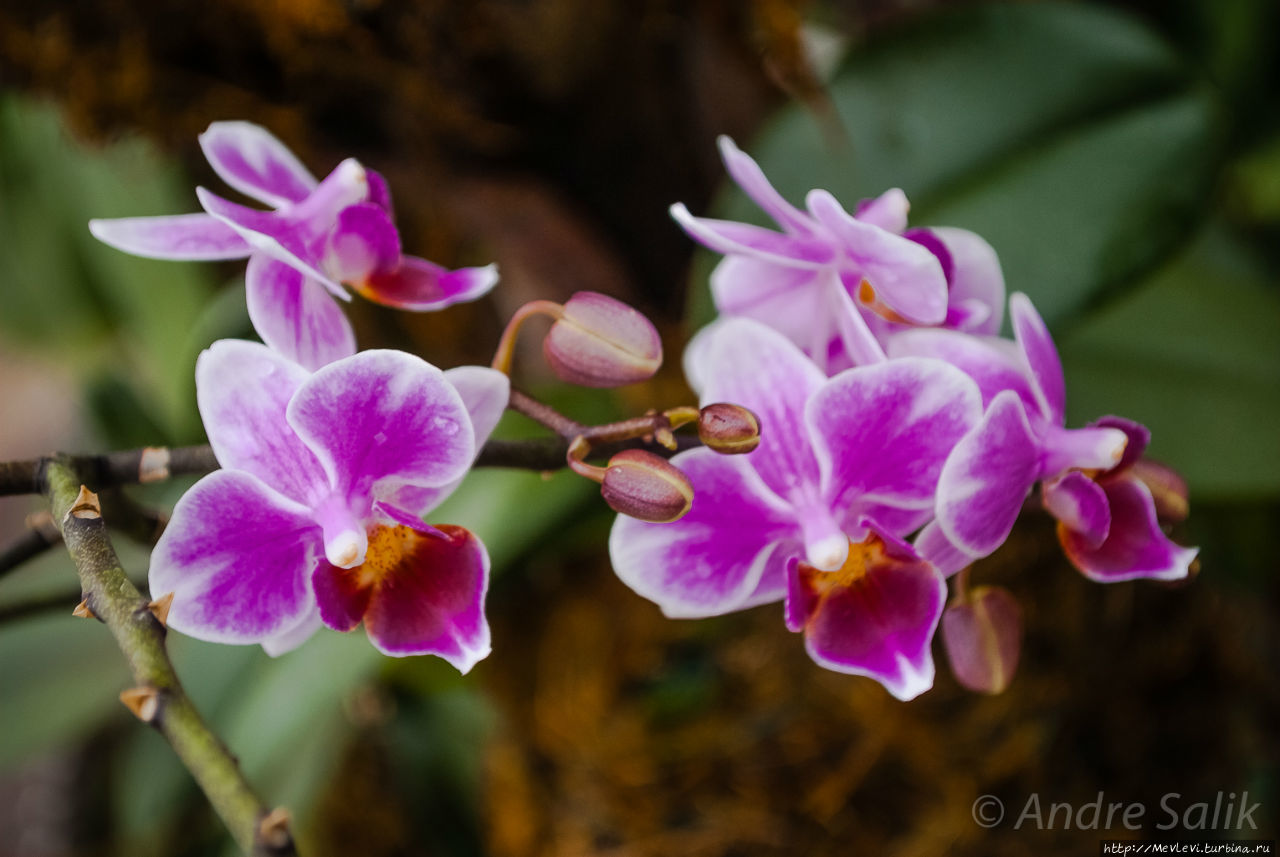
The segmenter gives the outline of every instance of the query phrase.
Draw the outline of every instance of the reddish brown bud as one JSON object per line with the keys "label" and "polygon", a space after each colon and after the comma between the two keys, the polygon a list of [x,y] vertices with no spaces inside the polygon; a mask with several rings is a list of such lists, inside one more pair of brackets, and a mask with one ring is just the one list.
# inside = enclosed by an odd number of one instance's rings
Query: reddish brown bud
{"label": "reddish brown bud", "polygon": [[759,420],[752,411],[734,404],[716,403],[701,409],[698,420],[698,435],[704,445],[722,454],[739,454],[752,452],[758,445],[760,438]]}
{"label": "reddish brown bud", "polygon": [[589,387],[614,387],[646,380],[656,372],[662,361],[661,341],[652,323],[641,313],[621,302],[602,294],[591,292],[577,292],[569,299],[544,341],[544,354],[557,375],[566,382]]}
{"label": "reddish brown bud", "polygon": [[952,670],[961,685],[977,692],[997,694],[1005,689],[1015,673],[1019,657],[1022,637],[1022,621],[1021,608],[1011,593],[1001,587],[981,586],[975,588],[962,600],[947,608],[942,618],[942,633]]}
{"label": "reddish brown bud", "polygon": [[602,496],[615,511],[644,521],[666,523],[679,519],[689,510],[693,497],[693,488],[685,474],[661,457],[643,450],[626,450],[612,456],[604,473],[601,490]]}

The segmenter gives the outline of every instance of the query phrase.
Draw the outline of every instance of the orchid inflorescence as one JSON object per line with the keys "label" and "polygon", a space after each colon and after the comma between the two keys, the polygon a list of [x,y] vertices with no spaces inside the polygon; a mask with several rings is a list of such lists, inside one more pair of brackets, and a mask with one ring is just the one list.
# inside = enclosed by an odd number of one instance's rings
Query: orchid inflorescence
{"label": "orchid inflorescence", "polygon": [[[684,369],[703,406],[682,406],[603,426],[583,426],[509,387],[517,332],[530,317],[554,319],[542,346],[559,378],[580,386],[607,387],[647,380],[662,363],[662,341],[645,316],[607,296],[581,292],[563,304],[535,300],[513,315],[490,367],[438,368],[399,350],[359,350],[341,307],[350,289],[387,306],[423,312],[484,296],[498,281],[494,265],[451,271],[402,251],[385,180],[350,158],[319,183],[279,141],[257,125],[217,122],[200,138],[206,157],[228,185],[272,208],[261,211],[197,190],[204,214],[93,221],[93,234],[126,252],[167,259],[247,259],[249,319],[264,342],[218,341],[200,356],[195,373],[199,409],[221,469],[203,478],[180,500],[151,560],[151,590],[174,595],[168,623],[191,636],[287,652],[323,625],[347,632],[363,622],[372,644],[389,655],[436,654],[466,672],[491,649],[484,607],[490,561],[480,538],[460,527],[423,520],[464,478],[507,407],[541,420],[565,441],[567,467],[595,481],[618,515],[608,545],[619,578],[673,617],[703,617],[782,600],[787,628],[803,632],[812,659],[834,670],[873,677],[901,700],[933,685],[932,637],[940,625],[958,679],[978,691],[1002,690],[1016,664],[1021,620],[1016,602],[1004,589],[968,586],[968,567],[1003,544],[1036,484],[1069,559],[1092,580],[1181,579],[1190,573],[1196,552],[1170,542],[1160,524],[1186,515],[1186,488],[1173,471],[1141,457],[1149,436],[1141,425],[1112,416],[1077,430],[1065,428],[1063,372],[1047,328],[1024,294],[1008,298],[1013,340],[1001,338],[1006,289],[994,249],[966,229],[908,229],[906,195],[894,189],[847,212],[830,193],[812,190],[802,211],[784,200],[750,157],[722,138],[727,172],[782,230],[696,217],[677,204],[672,216],[695,240],[724,255],[710,279],[719,318],[689,343]],[[681,442],[675,431],[696,425],[698,440]],[[954,574],[957,593],[948,609],[946,579]]]}

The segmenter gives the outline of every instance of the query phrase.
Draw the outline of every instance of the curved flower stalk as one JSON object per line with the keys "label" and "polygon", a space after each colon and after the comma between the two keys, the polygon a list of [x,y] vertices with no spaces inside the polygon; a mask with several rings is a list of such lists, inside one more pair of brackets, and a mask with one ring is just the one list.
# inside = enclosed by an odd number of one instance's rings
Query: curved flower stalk
{"label": "curved flower stalk", "polygon": [[942,326],[984,335],[1000,330],[1005,284],[995,252],[980,236],[957,228],[907,229],[908,198],[898,188],[860,203],[850,215],[827,190],[812,190],[806,198],[806,212],[794,207],[773,188],[757,164],[724,136],[718,142],[727,171],[744,192],[782,228],[781,233],[743,223],[693,217],[681,203],[672,206],[671,214],[692,238],[725,256],[711,276],[711,290],[717,309],[725,316],[747,316],[780,330],[830,373],[884,359],[883,346],[888,335],[904,326]]}
{"label": "curved flower stalk", "polygon": [[260,643],[272,655],[295,648],[322,624],[345,632],[363,621],[373,645],[389,655],[437,654],[465,672],[489,652],[489,630],[482,610],[490,566],[483,544],[460,526],[428,526],[421,519],[459,483],[507,404],[507,378],[489,369],[466,367],[445,373],[415,357],[396,351],[369,351],[331,363],[313,374],[256,342],[220,341],[202,354],[196,368],[200,413],[222,469],[203,478],[181,498],[152,558],[150,585],[156,593],[175,593],[169,621],[178,630],[201,639],[230,643]]}
{"label": "curved flower stalk", "polygon": [[1069,558],[1087,577],[1104,582],[1144,577],[1171,580],[1186,577],[1197,552],[1171,542],[1159,528],[1155,497],[1134,469],[1150,437],[1145,427],[1113,416],[1082,429],[1064,428],[1065,384],[1058,354],[1047,328],[1027,296],[1017,293],[1009,298],[1016,343],[973,337],[941,330],[914,330],[895,335],[888,351],[893,356],[925,356],[946,360],[971,375],[982,391],[986,410],[981,423],[959,442],[942,470],[938,487],[936,526],[923,534],[917,546],[948,572],[991,553],[1007,539],[1029,491],[1040,482],[1044,505],[1061,523],[1062,542]]}
{"label": "curved flower stalk", "polygon": [[246,122],[215,122],[199,139],[211,167],[234,189],[272,207],[268,212],[239,205],[199,187],[196,194],[206,213],[90,221],[90,231],[103,242],[135,256],[179,260],[249,259],[246,275],[248,309],[252,323],[265,343],[311,370],[355,353],[352,328],[334,299],[350,301],[346,286],[381,304],[413,311],[434,310],[482,296],[497,282],[496,266],[447,270],[424,259],[403,254],[392,211],[390,193],[381,175],[348,158],[319,183],[282,143],[263,128]]}
{"label": "curved flower stalk", "polygon": [[653,524],[619,516],[610,535],[610,553],[615,570],[623,581],[674,617],[710,616],[785,599],[787,626],[804,631],[810,656],[827,668],[876,678],[898,698],[909,699],[931,686],[934,672],[930,643],[942,612],[946,591],[942,575],[901,540],[931,518],[938,475],[949,451],[981,418],[978,387],[960,371],[937,360],[904,359],[851,369],[829,379],[783,335],[750,319],[730,319],[706,332],[697,352],[703,402],[732,401],[756,413],[762,429],[756,450],[729,457],[704,448],[687,451],[671,459],[693,482],[692,509],[675,523]]}

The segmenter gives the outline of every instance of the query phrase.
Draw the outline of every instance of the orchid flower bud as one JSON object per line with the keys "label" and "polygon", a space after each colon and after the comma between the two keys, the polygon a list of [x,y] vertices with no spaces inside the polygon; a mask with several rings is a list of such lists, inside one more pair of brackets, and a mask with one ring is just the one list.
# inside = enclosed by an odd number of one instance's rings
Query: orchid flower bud
{"label": "orchid flower bud", "polygon": [[601,485],[601,494],[612,509],[620,513],[640,520],[657,523],[667,523],[677,520],[689,511],[693,498],[693,488],[686,475],[661,457],[643,450],[632,449],[619,452],[610,459],[605,471]]}
{"label": "orchid flower bud", "polygon": [[760,422],[753,412],[741,406],[725,403],[716,403],[701,409],[698,419],[698,435],[703,444],[715,451],[724,454],[744,454],[756,449],[760,441]]}
{"label": "orchid flower bud", "polygon": [[641,313],[619,301],[596,292],[577,292],[568,300],[544,341],[544,354],[558,377],[567,382],[588,387],[613,387],[648,380],[662,363],[662,348],[660,338],[652,323]]}
{"label": "orchid flower bud", "polygon": [[960,684],[973,691],[991,694],[1001,693],[1008,685],[1016,670],[1020,652],[1022,633],[1021,608],[1011,593],[1001,587],[979,586],[946,609],[941,621],[942,634],[953,672]]}

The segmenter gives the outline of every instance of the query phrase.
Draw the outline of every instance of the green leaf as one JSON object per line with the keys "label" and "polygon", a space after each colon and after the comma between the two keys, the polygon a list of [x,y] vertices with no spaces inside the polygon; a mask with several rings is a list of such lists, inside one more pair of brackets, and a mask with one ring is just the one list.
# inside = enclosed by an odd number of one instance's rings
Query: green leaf
{"label": "green leaf", "polygon": [[1266,270],[1237,241],[1218,228],[1207,229],[1184,254],[1124,297],[1058,338],[1068,385],[1068,424],[1077,425],[1116,411],[1146,424],[1152,431],[1151,455],[1176,467],[1187,478],[1195,500],[1280,497],[1280,296]]}
{"label": "green leaf", "polygon": [[[830,83],[830,94],[847,142],[842,143],[811,114],[795,106],[783,110],[748,150],[783,194],[797,204],[811,187],[827,188],[849,208],[893,186],[904,189],[913,203],[912,224],[959,226],[977,231],[998,250],[1009,288],[1029,293],[1051,323],[1069,318],[1103,296],[1112,296],[1181,240],[1203,206],[1217,165],[1220,134],[1215,97],[1186,75],[1169,49],[1141,25],[1121,14],[1082,4],[991,5],[934,15],[855,53]],[[715,216],[768,224],[762,213],[736,189],[729,189],[714,207]],[[694,316],[700,323],[710,319],[705,277],[716,260],[705,252],[695,268]]]}

